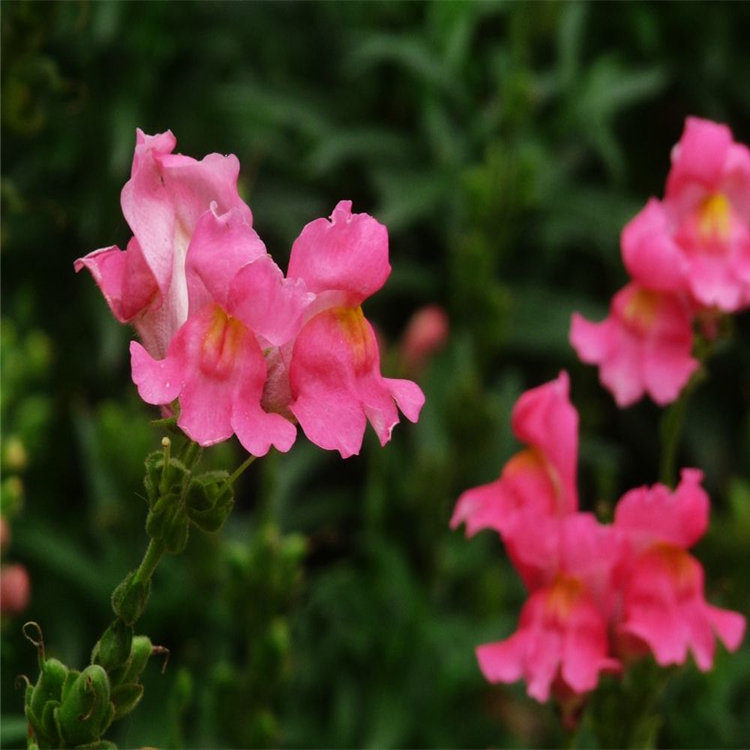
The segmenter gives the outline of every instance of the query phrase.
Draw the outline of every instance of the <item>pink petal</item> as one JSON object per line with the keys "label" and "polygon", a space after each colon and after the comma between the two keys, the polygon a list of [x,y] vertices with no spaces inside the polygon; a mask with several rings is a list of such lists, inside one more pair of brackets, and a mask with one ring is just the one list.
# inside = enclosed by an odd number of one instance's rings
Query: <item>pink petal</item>
{"label": "pink petal", "polygon": [[75,261],[74,266],[76,273],[85,267],[90,271],[115,317],[122,323],[129,322],[137,315],[150,309],[158,300],[158,288],[154,278],[144,258],[136,239],[132,237],[126,250],[122,251],[116,246],[97,250]]}
{"label": "pink petal", "polygon": [[[368,418],[383,445],[388,441],[393,427],[399,420],[391,386],[379,373],[379,354],[373,330],[362,314],[361,309],[335,308],[317,315],[305,325],[295,342],[289,371],[290,383],[294,400],[290,407],[309,439],[320,447],[339,450],[343,458],[359,452]],[[397,387],[397,391],[403,396],[403,387]]]}
{"label": "pink petal", "polygon": [[672,292],[686,289],[685,277],[687,269],[687,263],[681,250],[674,240],[668,218],[660,202],[652,197],[641,212],[632,219],[622,231],[621,242],[623,261],[628,271],[635,280],[649,289]]}
{"label": "pink petal", "polygon": [[669,542],[685,549],[689,548],[703,536],[707,528],[710,503],[707,493],[700,485],[703,477],[702,472],[696,469],[682,469],[680,483],[673,493],[665,485],[657,484],[650,488],[644,487],[631,490],[620,499],[615,510],[615,524],[619,530],[628,535],[634,540],[637,550],[659,541]]}
{"label": "pink petal", "polygon": [[337,204],[329,221],[321,218],[307,224],[292,247],[287,277],[303,279],[308,289],[316,294],[337,289],[347,294],[346,301],[341,303],[354,307],[382,287],[390,273],[390,265],[388,261],[388,237],[386,228],[367,214],[351,214],[351,201],[342,201]]}
{"label": "pink petal", "polygon": [[714,630],[727,649],[732,652],[738,649],[743,639],[745,633],[746,621],[744,616],[736,612],[729,610],[707,605],[706,609],[709,620]]}
{"label": "pink petal", "polygon": [[147,403],[155,405],[164,405],[169,404],[177,398],[182,389],[184,372],[182,368],[181,358],[177,356],[160,360],[153,359],[143,346],[137,342],[130,343],[132,378],[137,387],[140,397]]}
{"label": "pink petal", "polygon": [[213,201],[209,210],[202,214],[195,227],[187,253],[185,269],[189,299],[189,314],[193,314],[212,301],[226,308],[231,282],[243,266],[266,255],[266,248],[249,222],[246,212],[234,207],[221,216],[217,212],[217,203]]}
{"label": "pink petal", "polygon": [[667,181],[666,200],[680,200],[682,192],[693,183],[698,183],[711,193],[716,190],[721,179],[725,160],[732,141],[731,130],[725,125],[694,117],[687,117],[683,134],[672,155],[672,166]]}
{"label": "pink petal", "polygon": [[303,316],[313,298],[312,294],[307,292],[304,281],[285,279],[282,272],[270,257],[266,255],[244,266],[232,280],[229,296],[228,310],[240,319],[253,331],[274,346],[281,346],[295,337],[301,328]]}
{"label": "pink petal", "polygon": [[189,318],[172,339],[165,360],[153,360],[138,343],[131,344],[133,376],[143,399],[150,403],[167,404],[179,396],[180,410],[178,425],[191,439],[206,447],[227,439],[236,432],[243,446],[254,455],[265,455],[272,444],[286,452],[295,440],[296,429],[279,415],[266,413],[260,405],[266,374],[265,360],[255,337],[240,321],[227,315],[219,306],[212,304]]}
{"label": "pink petal", "polygon": [[567,373],[563,371],[556,380],[528,391],[521,395],[513,410],[512,417],[513,431],[520,440],[538,449],[548,462],[547,470],[556,486],[557,504],[562,512],[574,512],[578,505],[576,482],[578,449],[578,414],[569,399],[569,379]]}
{"label": "pink petal", "polygon": [[[199,218],[216,201],[218,213],[223,214],[235,206],[242,212],[248,223],[252,223],[251,212],[238,196],[236,184],[240,166],[235,156],[209,155],[199,162],[189,157],[169,153],[176,144],[171,133],[153,137],[146,136],[139,131],[131,178],[124,187],[121,196],[123,214],[140,244],[146,261],[154,276],[162,294],[166,298],[172,285],[176,305],[184,307],[182,320],[187,314],[187,296],[182,290],[185,256],[190,239]],[[173,285],[173,273],[179,277]]]}

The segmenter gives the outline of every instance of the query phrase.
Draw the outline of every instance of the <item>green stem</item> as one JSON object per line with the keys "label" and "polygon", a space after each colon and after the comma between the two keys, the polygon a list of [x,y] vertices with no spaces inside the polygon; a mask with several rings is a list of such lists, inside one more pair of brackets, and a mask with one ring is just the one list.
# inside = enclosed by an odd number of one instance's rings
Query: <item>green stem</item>
{"label": "green stem", "polygon": [[228,481],[231,486],[233,484],[249,466],[256,460],[256,456],[250,455],[238,468],[230,477]]}
{"label": "green stem", "polygon": [[663,416],[660,430],[661,438],[661,461],[659,475],[661,482],[669,487],[674,487],[676,480],[676,467],[678,450],[684,426],[686,413],[689,400],[697,386],[705,377],[705,372],[702,368],[697,370],[681,393],[677,401],[672,404]]}
{"label": "green stem", "polygon": [[161,541],[152,538],[141,563],[134,576],[134,580],[145,584],[152,576],[164,553],[164,547]]}

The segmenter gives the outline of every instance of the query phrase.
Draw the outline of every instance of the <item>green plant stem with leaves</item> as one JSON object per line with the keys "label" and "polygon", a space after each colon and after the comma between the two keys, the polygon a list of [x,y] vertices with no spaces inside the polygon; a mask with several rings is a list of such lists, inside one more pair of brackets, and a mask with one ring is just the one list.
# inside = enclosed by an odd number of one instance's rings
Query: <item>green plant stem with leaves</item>
{"label": "green plant stem with leaves", "polygon": [[[145,484],[149,505],[146,528],[150,541],[139,567],[129,573],[113,592],[111,600],[115,618],[93,647],[90,665],[81,671],[71,669],[57,660],[46,658],[41,629],[35,622],[24,625],[25,636],[38,647],[40,673],[36,685],[26,684],[25,711],[29,726],[28,748],[114,748],[114,744],[103,738],[112,723],[132,711],[142,698],[144,689],[139,679],[152,654],[169,654],[166,648],[154,645],[146,635],[134,635],[134,626],[144,611],[151,593],[151,580],[165,553],[178,554],[186,548],[190,524],[205,532],[216,532],[221,528],[232,509],[234,498],[233,484],[256,457],[249,456],[231,476],[225,471],[194,472],[201,457],[201,447],[189,440],[177,458],[171,455],[172,441],[166,437],[162,440],[162,450],[149,455],[146,460]],[[36,627],[36,638],[26,631]]]}

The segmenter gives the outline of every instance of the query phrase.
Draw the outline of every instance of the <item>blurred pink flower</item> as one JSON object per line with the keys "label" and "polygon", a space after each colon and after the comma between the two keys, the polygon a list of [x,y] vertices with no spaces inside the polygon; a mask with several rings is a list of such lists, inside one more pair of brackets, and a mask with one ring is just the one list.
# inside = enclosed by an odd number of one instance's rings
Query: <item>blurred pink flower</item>
{"label": "blurred pink flower", "polygon": [[430,357],[442,349],[447,343],[450,331],[450,326],[447,314],[443,308],[437,305],[428,305],[418,310],[412,317],[407,325],[400,344],[401,359],[407,371],[412,372],[419,372],[427,362]]}
{"label": "blurred pink flower", "polygon": [[[201,216],[215,203],[220,214],[235,209],[248,225],[252,226],[252,212],[240,198],[236,187],[240,164],[236,157],[211,154],[200,161],[173,152],[177,142],[170,130],[152,137],[138,129],[130,180],[124,186],[121,196],[123,214],[134,235],[124,251],[115,246],[99,249],[75,261],[76,272],[86,267],[92,274],[116,318],[121,322],[130,322],[135,326],[147,351],[154,357],[161,358],[165,355],[171,338],[188,317],[188,295],[185,274],[185,259],[196,226]],[[263,244],[255,234],[253,241],[259,252],[266,252]]]}
{"label": "blurred pink flower", "polygon": [[523,607],[517,631],[506,640],[479,646],[476,652],[481,670],[488,681],[510,683],[522,678],[526,681],[528,694],[540,702],[548,701],[551,693],[566,698],[569,692],[580,694],[593,690],[596,686],[601,672],[619,672],[620,663],[608,655],[609,646],[606,622],[585,586],[577,577],[561,574],[551,583],[533,593]]}
{"label": "blurred pink flower", "polygon": [[735,143],[728,126],[690,116],[686,121],[683,136],[672,152],[672,164],[663,201],[652,198],[645,207],[624,229],[622,235],[622,252],[625,265],[635,280],[646,287],[663,292],[689,292],[700,305],[731,312],[750,305],[750,150],[744,145]]}
{"label": "blurred pink flower", "polygon": [[20,564],[10,564],[0,567],[0,611],[4,615],[16,615],[27,608],[30,597],[30,579],[26,568]]}
{"label": "blurred pink flower", "polygon": [[467,535],[471,536],[481,529],[491,528],[505,534],[523,515],[533,518],[562,516],[574,512],[578,506],[576,483],[578,444],[578,414],[569,400],[569,380],[566,372],[561,372],[557,379],[523,393],[515,405],[512,415],[512,428],[517,438],[531,446],[515,455],[506,463],[498,480],[466,491],[459,497],[450,524],[452,529],[465,522]]}
{"label": "blurred pink flower", "polygon": [[640,640],[649,647],[659,665],[684,664],[689,649],[703,672],[711,668],[715,649],[715,635],[732,651],[738,648],[744,635],[745,619],[738,613],[708,605],[704,597],[704,576],[702,566],[686,551],[705,533],[708,523],[709,498],[701,486],[702,473],[694,469],[684,469],[679,487],[672,493],[663,484],[631,490],[621,498],[615,512],[615,527],[629,546],[626,557],[621,621],[617,629],[624,653]]}
{"label": "blurred pink flower", "polygon": [[678,296],[652,291],[634,282],[627,285],[614,296],[608,317],[600,323],[589,322],[577,313],[573,314],[569,340],[583,362],[599,365],[601,383],[609,389],[620,407],[630,406],[647,393],[660,406],[675,400],[699,364],[692,356],[693,336],[690,310],[685,302]]}

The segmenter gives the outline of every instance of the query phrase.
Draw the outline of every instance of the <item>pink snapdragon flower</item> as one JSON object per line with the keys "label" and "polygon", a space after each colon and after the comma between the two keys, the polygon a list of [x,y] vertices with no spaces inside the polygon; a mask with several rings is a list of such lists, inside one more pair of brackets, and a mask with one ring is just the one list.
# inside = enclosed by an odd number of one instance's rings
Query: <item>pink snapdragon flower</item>
{"label": "pink snapdragon flower", "polygon": [[536,523],[530,518],[514,528],[515,563],[532,593],[521,612],[518,630],[506,640],[479,646],[476,651],[481,670],[489,681],[509,683],[522,678],[526,681],[528,695],[544,703],[552,695],[565,702],[573,695],[579,696],[595,689],[601,672],[617,673],[621,664],[609,655],[608,618],[611,607],[611,576],[620,555],[613,528],[600,525],[591,514],[576,513],[560,519],[541,519]]}
{"label": "pink snapdragon flower", "polygon": [[19,614],[27,608],[30,597],[31,586],[29,574],[25,567],[20,564],[11,564],[0,567],[0,613],[9,616]]}
{"label": "pink snapdragon flower", "polygon": [[618,405],[624,407],[631,405],[647,393],[657,404],[664,405],[675,400],[699,364],[692,356],[693,337],[691,313],[686,303],[679,296],[653,291],[634,282],[627,285],[614,296],[608,317],[600,323],[589,322],[577,313],[573,314],[569,340],[583,362],[599,365],[601,383],[611,391]]}
{"label": "pink snapdragon flower", "polygon": [[666,292],[689,292],[699,305],[733,312],[750,305],[750,149],[734,142],[728,126],[690,116],[686,121],[684,133],[672,152],[672,164],[663,201],[652,198],[645,207],[624,229],[622,235],[622,252],[625,265],[635,280],[649,288]]}
{"label": "pink snapdragon flower", "polygon": [[419,309],[412,317],[408,323],[399,347],[404,367],[410,372],[419,372],[430,358],[445,346],[448,340],[450,329],[448,317],[444,309],[437,305],[429,305]]}
{"label": "pink snapdragon flower", "polygon": [[705,533],[708,523],[709,498],[701,486],[702,471],[684,468],[678,488],[672,493],[663,485],[634,489],[624,495],[615,509],[615,527],[628,545],[621,620],[617,629],[624,653],[631,649],[633,642],[646,644],[660,665],[683,664],[690,649],[699,668],[705,672],[712,667],[715,648],[715,634],[731,652],[738,648],[744,635],[745,619],[738,613],[709,605],[704,599],[704,574],[701,564],[686,551]]}
{"label": "pink snapdragon flower", "polygon": [[512,429],[517,438],[530,446],[511,458],[503,468],[500,478],[488,484],[468,490],[459,497],[450,524],[452,529],[465,522],[467,535],[471,536],[481,529],[491,528],[505,534],[520,517],[558,517],[574,512],[578,505],[576,484],[578,441],[578,414],[569,399],[569,377],[563,370],[556,380],[525,392],[515,405],[512,415]]}
{"label": "pink snapdragon flower", "polygon": [[390,273],[387,229],[367,214],[351,214],[351,201],[340,201],[329,220],[320,218],[306,225],[292,247],[287,278],[300,281],[317,296],[306,311],[304,324],[296,338],[280,351],[280,362],[274,372],[270,388],[276,393],[289,393],[288,408],[311,441],[322,448],[339,450],[343,458],[359,453],[368,419],[383,445],[390,439],[393,427],[399,422],[397,406],[411,422],[416,422],[425,397],[416,384],[407,380],[385,378],[381,375],[379,350],[374,331],[362,312],[361,303],[382,287]]}
{"label": "pink snapdragon flower", "polygon": [[[123,214],[134,235],[124,251],[115,246],[99,249],[75,261],[76,271],[86,268],[90,271],[117,320],[134,324],[147,351],[154,357],[163,358],[174,333],[186,321],[188,313],[188,296],[185,271],[186,255],[198,221],[215,201],[219,214],[234,209],[239,212],[248,225],[252,225],[252,212],[240,198],[237,189],[239,163],[235,155],[210,154],[200,161],[173,152],[177,141],[170,131],[153,136],[146,135],[138,128],[130,179],[124,186],[121,196]],[[265,251],[256,234],[253,241]]]}
{"label": "pink snapdragon flower", "polygon": [[188,252],[186,266],[186,286],[189,291],[189,317],[173,336],[163,359],[154,359],[140,343],[131,342],[132,374],[140,395],[148,404],[165,405],[179,398],[180,408],[178,426],[194,441],[205,446],[226,440],[234,433],[251,454],[261,456],[273,445],[282,451],[288,451],[297,436],[294,425],[279,414],[266,412],[261,404],[268,371],[262,348],[282,345],[299,331],[305,309],[313,298],[301,284],[286,281],[281,271],[256,241],[257,235],[247,222],[245,212],[235,208],[220,216],[214,203],[197,223]]}

